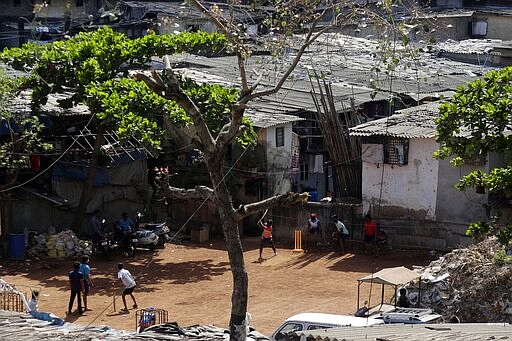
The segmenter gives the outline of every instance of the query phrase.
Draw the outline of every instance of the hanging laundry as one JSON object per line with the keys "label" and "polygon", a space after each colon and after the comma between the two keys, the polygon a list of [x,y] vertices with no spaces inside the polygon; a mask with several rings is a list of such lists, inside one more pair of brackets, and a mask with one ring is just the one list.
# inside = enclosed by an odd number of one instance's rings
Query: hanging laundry
{"label": "hanging laundry", "polygon": [[323,167],[323,155],[321,154],[317,154],[319,155],[315,155],[314,164],[313,173],[322,173],[324,172]]}

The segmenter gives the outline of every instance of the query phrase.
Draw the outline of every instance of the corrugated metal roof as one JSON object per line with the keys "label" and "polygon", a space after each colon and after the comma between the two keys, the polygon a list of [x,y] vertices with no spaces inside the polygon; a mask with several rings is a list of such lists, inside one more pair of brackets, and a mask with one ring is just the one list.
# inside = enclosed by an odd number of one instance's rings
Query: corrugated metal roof
{"label": "corrugated metal roof", "polygon": [[434,324],[430,325],[422,324],[393,324],[379,325],[367,327],[346,327],[317,330],[309,330],[305,332],[301,332],[299,335],[312,338],[316,341],[339,341],[343,340],[348,341],[366,341],[370,340],[393,341],[405,340],[408,341],[443,341],[447,340],[454,341],[489,340],[512,340],[512,325],[504,323],[497,323],[493,324],[485,323],[462,323],[460,324]]}
{"label": "corrugated metal roof", "polygon": [[[139,8],[145,10],[139,14],[143,15],[140,19],[145,18],[147,13],[155,13],[183,19],[202,19],[207,20],[206,16],[193,6],[185,2],[180,1],[172,2],[146,1],[120,1],[120,3],[132,8]],[[269,16],[264,10],[261,10],[257,7],[219,3],[214,3],[226,16],[232,19],[241,20],[250,20],[251,22],[260,17]],[[212,5],[213,3],[208,2],[204,4],[208,7]],[[268,11],[270,7],[263,7]]]}
{"label": "corrugated metal roof", "polygon": [[[399,65],[390,76],[381,70],[378,75],[375,69],[381,68],[379,55],[383,53],[380,48],[377,41],[361,38],[330,34],[324,34],[309,48],[284,86],[280,93],[271,97],[273,101],[278,102],[280,106],[306,110],[316,110],[309,92],[312,88],[318,88],[313,72],[317,72],[321,80],[332,84],[332,90],[335,101],[343,99],[349,101],[353,96],[353,105],[357,107],[363,103],[388,99],[393,94],[405,94],[416,100],[427,96],[455,90],[459,86],[475,79],[493,68],[480,65],[475,65],[439,58],[435,53],[437,46],[432,50],[425,48],[420,50],[418,58],[414,60],[402,55]],[[280,57],[265,55],[253,55],[246,62],[245,66],[248,71],[248,80],[251,85],[262,75],[258,89],[269,88],[282,76],[296,54],[296,48],[301,39],[297,36],[291,38]],[[237,57],[229,56],[210,58],[184,54],[171,56],[172,60],[188,69],[204,70],[238,86],[240,84]],[[447,42],[442,45],[445,50],[449,44],[459,45],[455,42]],[[376,93],[373,85],[378,89]]]}
{"label": "corrugated metal roof", "polygon": [[275,126],[293,122],[302,120],[306,120],[297,116],[282,114],[269,114],[258,112],[247,112],[245,115],[252,123],[256,127],[263,128],[267,128]]}
{"label": "corrugated metal roof", "polygon": [[[214,326],[201,326],[197,325],[186,327],[181,327],[174,323],[156,325],[141,333],[129,332],[121,330],[116,330],[106,326],[97,327],[93,326],[84,326],[74,323],[65,323],[63,326],[53,325],[49,322],[36,319],[29,314],[0,310],[0,340],[32,341],[35,340],[105,340],[110,341],[129,340],[152,341],[175,340],[197,340],[195,341],[229,340],[229,334],[225,329]],[[256,331],[251,331],[246,339],[249,341],[260,341],[269,339]]]}
{"label": "corrugated metal roof", "polygon": [[[47,96],[47,102],[43,105],[41,105],[39,112],[46,115],[53,116],[59,116],[64,115],[68,116],[79,115],[90,115],[90,110],[85,104],[79,104],[71,108],[63,108],[59,105],[59,101],[70,97],[72,93],[52,93]],[[29,115],[33,113],[33,110],[31,104],[31,91],[23,91],[13,99],[8,107],[8,110],[16,114]]]}
{"label": "corrugated metal roof", "polygon": [[436,127],[434,120],[438,115],[439,107],[442,102],[438,101],[425,104],[418,106],[400,110],[398,114],[395,114],[388,117],[364,123],[350,129],[351,136],[372,136],[376,135],[397,137],[406,138],[431,138],[435,137]]}

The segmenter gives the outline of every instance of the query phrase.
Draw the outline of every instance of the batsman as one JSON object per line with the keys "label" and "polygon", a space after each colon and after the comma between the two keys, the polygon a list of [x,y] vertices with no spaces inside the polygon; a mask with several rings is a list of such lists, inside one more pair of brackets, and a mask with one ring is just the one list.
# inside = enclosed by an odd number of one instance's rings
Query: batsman
{"label": "batsman", "polygon": [[269,244],[270,243],[274,252],[274,255],[277,255],[275,246],[272,235],[273,226],[273,222],[272,219],[265,220],[265,222],[261,222],[266,215],[268,211],[269,210],[266,210],[262,217],[259,219],[258,224],[262,229],[262,233],[260,241],[259,257],[258,261],[261,263],[263,261],[262,254],[263,248],[265,244]]}

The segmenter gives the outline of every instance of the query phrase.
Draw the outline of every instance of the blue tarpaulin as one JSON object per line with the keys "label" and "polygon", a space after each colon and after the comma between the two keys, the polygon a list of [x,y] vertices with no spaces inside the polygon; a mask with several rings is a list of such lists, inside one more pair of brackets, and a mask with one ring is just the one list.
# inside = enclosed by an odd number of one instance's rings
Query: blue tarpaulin
{"label": "blue tarpaulin", "polygon": [[[81,181],[86,181],[90,166],[83,165],[69,164],[59,162],[53,166],[53,178],[57,180],[62,180],[69,179]],[[101,167],[97,167],[96,174],[94,181],[94,186],[99,187],[105,185],[109,183],[109,179],[108,170]]]}
{"label": "blue tarpaulin", "polygon": [[[7,120],[2,118],[0,124],[0,135],[3,134],[8,134],[12,132],[18,132],[19,128],[19,126],[16,122],[11,120],[10,125],[7,123]],[[50,128],[54,125],[50,117],[46,116],[41,116],[40,115],[39,120],[46,128]],[[30,124],[26,124],[24,128],[27,130],[30,129]]]}

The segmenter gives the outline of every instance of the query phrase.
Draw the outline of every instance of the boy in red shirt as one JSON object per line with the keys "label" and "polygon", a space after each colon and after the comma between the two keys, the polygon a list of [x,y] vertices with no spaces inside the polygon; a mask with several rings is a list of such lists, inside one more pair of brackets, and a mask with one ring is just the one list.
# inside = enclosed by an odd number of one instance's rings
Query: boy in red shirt
{"label": "boy in red shirt", "polygon": [[260,242],[259,257],[259,262],[263,261],[262,255],[262,251],[265,243],[270,243],[274,252],[274,255],[277,255],[276,250],[272,235],[273,223],[273,222],[270,218],[269,220],[263,223],[259,220],[258,223],[263,230],[262,233]]}
{"label": "boy in red shirt", "polygon": [[368,245],[373,242],[375,241],[378,225],[376,221],[372,218],[370,214],[366,214],[364,218],[363,217],[363,222],[364,244],[364,250],[366,251]]}

